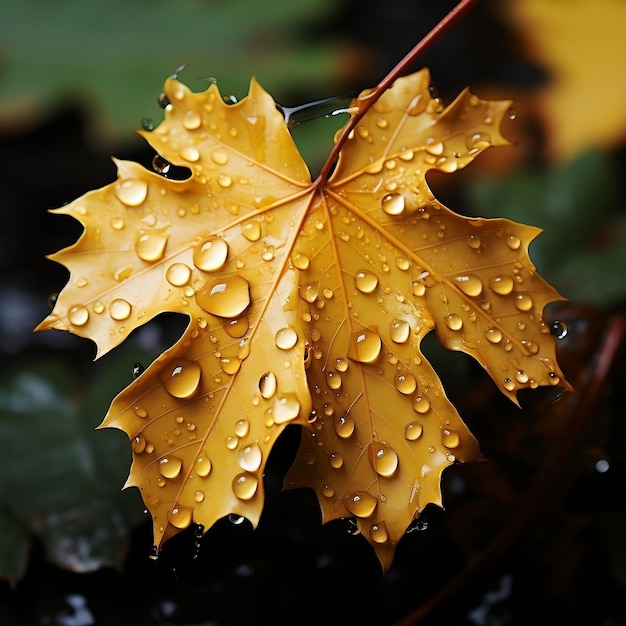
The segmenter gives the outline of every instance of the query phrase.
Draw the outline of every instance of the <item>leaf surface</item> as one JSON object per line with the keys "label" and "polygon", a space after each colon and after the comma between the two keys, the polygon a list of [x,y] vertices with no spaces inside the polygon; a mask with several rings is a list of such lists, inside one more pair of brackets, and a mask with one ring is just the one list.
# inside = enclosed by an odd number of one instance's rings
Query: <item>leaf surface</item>
{"label": "leaf surface", "polygon": [[[58,210],[80,219],[86,230],[76,244],[51,257],[69,268],[71,276],[51,315],[38,328],[61,328],[95,340],[99,356],[117,345],[134,329],[163,311],[186,313],[191,320],[183,336],[115,399],[102,426],[121,428],[130,438],[134,457],[128,484],[138,487],[153,517],[156,546],[194,522],[207,527],[231,512],[257,523],[263,507],[263,471],[272,446],[287,424],[303,425],[301,446],[284,486],[314,488],[325,520],[352,516],[386,570],[403,533],[428,503],[441,504],[441,471],[456,461],[480,460],[479,446],[446,395],[440,379],[419,348],[423,337],[434,329],[442,345],[472,355],[513,402],[519,388],[567,384],[556,362],[554,343],[542,318],[543,307],[561,296],[535,273],[527,248],[539,230],[502,219],[471,219],[454,214],[435,199],[424,178],[431,168],[452,174],[491,145],[506,145],[498,128],[510,102],[484,102],[466,90],[447,108],[430,96],[428,71],[399,79],[364,115],[343,147],[331,178],[312,180],[272,99],[253,79],[248,96],[235,105],[225,105],[216,86],[195,94],[175,79],[167,79],[165,122],[144,137],[167,162],[189,168],[190,178],[175,182],[128,162],[118,162],[119,180]],[[366,91],[353,104],[358,108],[369,98]]]}

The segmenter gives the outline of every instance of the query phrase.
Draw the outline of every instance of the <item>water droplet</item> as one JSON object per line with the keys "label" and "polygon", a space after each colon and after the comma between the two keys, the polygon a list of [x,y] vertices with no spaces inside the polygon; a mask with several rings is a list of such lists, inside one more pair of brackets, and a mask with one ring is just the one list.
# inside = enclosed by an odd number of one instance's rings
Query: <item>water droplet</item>
{"label": "water droplet", "polygon": [[296,331],[291,327],[286,327],[278,330],[275,335],[275,342],[277,347],[281,349],[286,350],[293,348],[297,344],[298,338]]}
{"label": "water droplet", "polygon": [[141,123],[142,129],[148,131],[152,131],[154,128],[154,123],[151,117],[145,116],[144,118],[143,116]]}
{"label": "water droplet", "polygon": [[167,177],[172,167],[172,164],[160,155],[157,154],[153,157],[152,162],[152,167],[157,174]]}
{"label": "water droplet", "polygon": [[422,395],[417,395],[412,401],[412,406],[413,410],[420,414],[424,414],[428,412],[430,408],[430,402],[426,396]]}
{"label": "water droplet", "polygon": [[158,376],[168,393],[173,396],[181,399],[191,397],[197,390],[199,386],[202,373],[201,365],[198,362],[180,358],[173,360],[168,368]]}
{"label": "water droplet", "polygon": [[146,368],[140,363],[138,362],[133,365],[132,370],[132,375],[133,379],[137,379],[143,372]]}
{"label": "water droplet", "polygon": [[167,456],[160,459],[158,469],[159,473],[165,478],[172,479],[177,478],[181,473],[183,462],[179,457],[173,456]]}
{"label": "water droplet", "polygon": [[235,423],[234,428],[235,434],[239,437],[244,437],[248,435],[250,424],[248,420],[244,418],[241,418]]}
{"label": "water droplet", "polygon": [[529,340],[521,340],[521,344],[532,354],[537,354],[539,350],[539,346],[535,341]]}
{"label": "water droplet", "polygon": [[231,376],[235,374],[239,371],[241,364],[241,359],[235,358],[225,357],[227,358],[221,358],[219,362],[221,368],[223,372]]}
{"label": "water droplet", "polygon": [[549,385],[554,386],[558,385],[560,383],[560,379],[558,375],[554,372],[549,372],[548,375],[548,381]]}
{"label": "water droplet", "polygon": [[363,293],[369,294],[373,292],[376,288],[378,284],[378,277],[372,272],[368,270],[359,270],[355,275],[355,285],[357,289]]}
{"label": "water droplet", "polygon": [[184,529],[190,526],[192,521],[193,509],[189,507],[178,505],[172,509],[170,518],[169,519],[170,524],[180,529]]}
{"label": "water droplet", "polygon": [[203,477],[208,476],[211,471],[212,467],[211,461],[206,455],[206,453],[204,453],[198,457],[195,463],[195,471],[198,476]]}
{"label": "water droplet", "polygon": [[127,300],[120,298],[118,298],[111,301],[109,305],[109,314],[113,320],[121,321],[127,319],[131,315],[132,308],[131,304]]}
{"label": "water droplet", "polygon": [[393,448],[387,444],[382,442],[375,441],[370,444],[368,451],[368,458],[371,466],[380,476],[387,477],[391,477],[396,471],[399,463],[399,459],[397,454]]}
{"label": "water droplet", "polygon": [[515,294],[514,300],[516,308],[521,311],[525,312],[530,310],[533,306],[533,300],[529,295],[525,293],[520,292]]}
{"label": "water droplet", "polygon": [[88,322],[89,318],[89,313],[87,307],[81,304],[82,305],[75,305],[70,308],[68,312],[68,321],[75,326],[83,326]]}
{"label": "water droplet", "polygon": [[277,387],[277,380],[275,374],[272,372],[267,372],[262,375],[259,381],[259,389],[260,393],[263,398],[268,399],[272,397],[276,393]]}
{"label": "water droplet", "polygon": [[336,359],[335,360],[335,369],[339,372],[346,372],[349,366],[349,364],[347,360],[342,358],[338,358]]}
{"label": "water droplet", "polygon": [[241,225],[241,232],[244,237],[249,241],[253,242],[259,240],[261,233],[261,226],[259,220],[251,220]]}
{"label": "water droplet", "polygon": [[568,329],[567,325],[563,322],[557,320],[552,323],[550,327],[550,331],[552,335],[554,335],[557,339],[561,340],[565,338],[568,333]]}
{"label": "water droplet", "polygon": [[326,374],[327,383],[328,387],[333,390],[337,390],[341,388],[342,384],[342,380],[340,374],[336,372],[330,371]]}
{"label": "water droplet", "polygon": [[204,491],[200,490],[196,490],[194,493],[194,500],[199,503],[203,502],[205,498],[205,495]]}
{"label": "water droplet", "polygon": [[345,498],[344,503],[348,511],[354,515],[362,518],[369,517],[375,510],[377,503],[377,499],[370,494],[364,491],[358,491]]}
{"label": "water droplet", "polygon": [[387,215],[395,216],[400,215],[404,212],[405,208],[405,201],[404,197],[400,194],[395,193],[391,193],[384,196],[381,203],[382,209]]}
{"label": "water droplet", "polygon": [[250,500],[256,493],[258,486],[258,478],[252,474],[242,473],[235,476],[232,482],[232,487],[234,495],[241,500]]}
{"label": "water droplet", "polygon": [[456,276],[455,279],[461,291],[463,291],[467,296],[475,297],[481,294],[483,288],[483,284],[480,278],[473,274]]}
{"label": "water droplet", "polygon": [[467,242],[469,247],[473,249],[479,249],[481,246],[481,241],[479,236],[475,234],[471,233],[467,238]]}
{"label": "water droplet", "polygon": [[128,179],[117,183],[114,189],[116,197],[124,204],[131,207],[139,206],[144,202],[147,196],[148,186],[145,181],[137,179]]}
{"label": "water droplet", "polygon": [[363,329],[365,330],[353,332],[351,336],[350,349],[348,357],[356,361],[364,363],[373,363],[378,357],[380,353],[382,345],[382,341],[379,334],[369,329]]}
{"label": "water droplet", "polygon": [[442,442],[445,447],[450,448],[457,448],[460,444],[460,436],[458,432],[459,431],[447,429],[443,429],[442,434]]}
{"label": "water droplet", "polygon": [[238,317],[250,304],[249,284],[241,275],[235,274],[228,276],[220,276],[208,281],[196,294],[196,300],[201,307],[208,312],[219,317],[230,318]]}
{"label": "water droplet", "polygon": [[444,146],[443,142],[431,139],[427,141],[425,148],[426,152],[432,155],[437,156],[441,155],[444,150]]}
{"label": "water droplet", "polygon": [[518,236],[514,235],[509,235],[506,240],[506,243],[508,247],[512,250],[516,250],[520,248],[521,244],[521,240]]}
{"label": "water droplet", "polygon": [[140,405],[135,405],[131,408],[137,417],[144,419],[146,418],[148,414],[146,410]]}
{"label": "water droplet", "polygon": [[134,453],[138,454],[142,454],[146,449],[147,441],[144,435],[140,433],[132,439],[131,444],[131,448]]}
{"label": "water droplet", "polygon": [[227,188],[231,187],[232,183],[232,179],[229,175],[225,174],[220,174],[217,179],[218,184],[222,187]]}
{"label": "water droplet", "polygon": [[306,302],[313,303],[316,299],[319,293],[319,281],[314,281],[303,286],[301,293],[301,296]]}
{"label": "water droplet", "polygon": [[387,542],[389,537],[388,532],[386,526],[384,522],[380,522],[372,525],[370,529],[370,536],[372,540],[376,543],[381,544]]}
{"label": "water droplet", "polygon": [[291,259],[294,266],[299,269],[306,270],[309,266],[310,261],[309,257],[305,254],[301,252],[297,252],[293,254]]}
{"label": "water droplet", "polygon": [[485,331],[485,336],[488,341],[492,343],[496,344],[502,341],[503,335],[501,331],[497,328],[490,328]]}
{"label": "water droplet", "polygon": [[262,461],[262,452],[260,446],[256,443],[248,445],[241,449],[238,454],[238,463],[241,469],[251,472],[255,472],[260,468]]}
{"label": "water droplet", "polygon": [[162,92],[163,93],[160,93],[157,99],[157,102],[160,108],[165,109],[169,106],[170,106],[171,102],[166,94]]}
{"label": "water droplet", "polygon": [[240,338],[244,336],[248,330],[249,326],[248,321],[246,317],[241,317],[239,318],[231,319],[226,321],[223,325],[224,331],[231,337],[236,338]]}
{"label": "water droplet", "polygon": [[390,325],[390,337],[393,342],[400,344],[405,343],[408,339],[410,335],[410,325],[406,320],[402,320],[394,319]]}
{"label": "water droplet", "polygon": [[520,383],[520,384],[524,384],[528,382],[529,381],[529,377],[527,373],[523,370],[520,370],[516,371],[515,376],[516,381]]}
{"label": "water droplet", "polygon": [[409,395],[416,391],[417,386],[417,382],[414,376],[409,372],[400,372],[395,374],[394,379],[394,385],[397,390],[401,393],[405,395]]}
{"label": "water droplet", "polygon": [[414,281],[411,286],[412,286],[412,294],[417,297],[420,297],[424,295],[426,291],[426,286],[424,282],[417,280],[419,281]]}
{"label": "water droplet", "polygon": [[282,424],[292,420],[299,416],[300,409],[300,403],[295,394],[288,394],[277,399],[272,406],[272,416],[275,424]]}
{"label": "water droplet", "polygon": [[197,162],[200,158],[200,154],[197,148],[193,146],[186,146],[181,149],[181,157],[187,161],[192,162]]}
{"label": "water droplet", "polygon": [[169,237],[161,232],[151,232],[141,234],[137,240],[135,246],[135,250],[140,259],[149,262],[157,261],[163,258],[168,238]]}
{"label": "water droplet", "polygon": [[452,330],[457,331],[461,329],[463,325],[463,321],[461,317],[457,314],[452,313],[448,315],[445,319],[446,325]]}
{"label": "water droplet", "polygon": [[332,452],[334,453],[329,454],[329,465],[334,469],[339,469],[343,466],[344,462],[343,458],[340,454],[336,453]]}
{"label": "water droplet", "polygon": [[194,130],[200,127],[202,123],[202,120],[200,115],[197,111],[193,110],[188,110],[185,114],[182,121],[182,125],[189,130]]}
{"label": "water droplet", "polygon": [[345,415],[341,415],[337,414],[334,419],[334,426],[336,434],[341,438],[346,439],[350,437],[354,433],[355,427],[355,423],[353,418],[349,414]]}
{"label": "water droplet", "polygon": [[490,278],[489,285],[492,291],[500,295],[507,295],[512,292],[514,286],[514,282],[512,276],[501,275]]}
{"label": "water droplet", "polygon": [[52,293],[48,298],[48,305],[51,309],[55,306],[58,299],[59,294],[57,293]]}
{"label": "water droplet", "polygon": [[191,277],[191,270],[185,263],[174,263],[167,268],[166,275],[167,281],[174,286],[180,287],[188,283]]}
{"label": "water droplet", "polygon": [[406,439],[410,441],[414,441],[420,438],[423,432],[423,427],[421,423],[416,421],[412,421],[405,426],[404,433]]}
{"label": "water droplet", "polygon": [[503,382],[503,387],[508,391],[513,391],[515,388],[515,384],[512,380],[511,378],[505,378]]}
{"label": "water droplet", "polygon": [[330,498],[334,496],[335,492],[334,488],[329,484],[325,484],[322,488],[322,493],[325,497]]}
{"label": "water droplet", "polygon": [[478,150],[483,150],[487,148],[491,145],[491,136],[487,133],[482,132],[478,132],[467,136],[466,139],[466,144],[467,148],[471,151]]}

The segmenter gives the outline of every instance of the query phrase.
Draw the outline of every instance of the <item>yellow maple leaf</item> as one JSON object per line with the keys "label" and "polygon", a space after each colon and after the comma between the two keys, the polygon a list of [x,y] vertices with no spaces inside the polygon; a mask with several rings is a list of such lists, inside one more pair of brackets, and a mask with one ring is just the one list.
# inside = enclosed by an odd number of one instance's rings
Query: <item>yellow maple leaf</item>
{"label": "yellow maple leaf", "polygon": [[[166,118],[155,131],[141,133],[163,159],[191,170],[187,180],[170,180],[130,162],[118,162],[118,180],[56,211],[76,217],[86,229],[77,243],[51,257],[70,269],[70,278],[51,314],[37,329],[60,328],[94,340],[100,356],[118,344],[134,329],[164,311],[185,313],[191,321],[182,337],[115,399],[101,426],[122,428],[130,438],[134,457],[127,485],[137,486],[153,517],[155,546],[195,522],[205,529],[232,512],[257,524],[263,508],[263,471],[274,442],[288,424],[302,425],[302,444],[284,485],[315,489],[325,520],[353,516],[386,570],[405,530],[429,503],[441,504],[440,476],[450,463],[480,459],[478,444],[447,397],[434,369],[419,350],[423,337],[434,329],[443,346],[471,354],[513,402],[519,388],[567,384],[555,360],[555,344],[542,318],[543,307],[561,296],[535,273],[527,248],[539,230],[502,219],[470,219],[454,214],[435,199],[424,178],[430,169],[453,173],[492,145],[505,145],[498,127],[510,103],[483,101],[466,90],[446,109],[429,94],[429,73],[426,69],[398,80],[365,114],[344,144],[332,176],[312,181],[273,99],[253,79],[248,96],[235,105],[224,103],[216,86],[195,94],[173,77],[165,82]],[[354,111],[369,97],[366,91],[354,103]]]}

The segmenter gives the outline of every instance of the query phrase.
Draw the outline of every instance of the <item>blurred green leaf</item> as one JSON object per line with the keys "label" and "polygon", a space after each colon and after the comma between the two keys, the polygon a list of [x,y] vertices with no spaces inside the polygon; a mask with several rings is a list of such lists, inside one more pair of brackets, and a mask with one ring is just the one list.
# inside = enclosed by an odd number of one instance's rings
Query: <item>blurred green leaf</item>
{"label": "blurred green leaf", "polygon": [[181,0],[177,2],[134,0],[52,0],[45,2],[34,0],[11,0],[4,5],[0,27],[0,114],[49,107],[63,99],[72,98],[87,102],[96,115],[98,129],[108,136],[124,136],[139,126],[143,116],[159,116],[156,98],[165,78],[183,64],[188,66],[181,78],[193,88],[192,81],[198,79],[199,88],[206,89],[208,76],[217,77],[223,93],[246,94],[251,75],[278,97],[287,91],[292,92],[310,83],[323,84],[337,53],[335,45],[328,40],[306,36],[306,29],[330,13],[334,6],[331,0],[294,0],[265,3],[254,0]]}
{"label": "blurred green leaf", "polygon": [[121,491],[129,460],[128,441],[115,431],[94,431],[109,406],[110,399],[131,377],[130,357],[126,352],[122,357],[124,365],[110,363],[84,392],[74,387],[75,374],[55,361],[27,363],[0,384],[0,436],[3,443],[2,480],[0,484],[0,529],[3,541],[0,545],[0,577],[15,579],[22,571],[29,536],[39,538],[49,560],[60,567],[76,571],[89,571],[105,566],[121,566],[128,529],[142,519],[143,507],[135,490]]}
{"label": "blurred green leaf", "polygon": [[623,277],[623,269],[626,265],[626,220],[617,217],[617,174],[610,156],[600,151],[590,151],[551,171],[527,172],[496,180],[476,180],[468,187],[469,199],[473,214],[491,217],[499,216],[540,227],[545,231],[532,243],[532,257],[540,273],[568,299],[588,304],[609,306],[626,297],[626,283]]}

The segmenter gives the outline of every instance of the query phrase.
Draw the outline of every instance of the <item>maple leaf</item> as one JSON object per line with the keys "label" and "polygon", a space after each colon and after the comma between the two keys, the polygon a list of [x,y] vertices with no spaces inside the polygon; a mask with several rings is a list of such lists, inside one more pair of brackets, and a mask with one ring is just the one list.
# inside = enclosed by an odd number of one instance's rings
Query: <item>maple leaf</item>
{"label": "maple leaf", "polygon": [[[289,423],[302,426],[302,442],[284,487],[311,487],[319,499],[324,522],[350,516],[374,549],[384,569],[390,566],[397,542],[428,503],[441,504],[440,475],[451,463],[481,459],[478,444],[446,395],[436,372],[419,350],[423,337],[434,329],[442,345],[472,355],[513,402],[519,388],[567,384],[555,360],[555,343],[541,317],[544,306],[562,297],[535,273],[527,247],[540,230],[502,219],[471,219],[454,214],[435,199],[424,178],[430,168],[454,173],[491,145],[506,145],[498,129],[510,102],[486,102],[466,90],[446,109],[430,95],[427,69],[397,80],[364,115],[342,147],[333,175],[312,180],[273,99],[252,79],[249,94],[235,105],[225,104],[216,85],[196,94],[172,77],[165,82],[166,118],[154,131],[141,133],[166,162],[190,168],[187,180],[169,180],[134,163],[118,161],[118,182],[87,194],[55,212],[75,216],[86,228],[76,244],[50,257],[70,269],[70,278],[51,314],[36,329],[60,328],[94,340],[98,357],[120,343],[134,329],[164,311],[188,314],[190,322],[182,337],[115,398],[101,426],[121,428],[129,435],[134,458],[127,484],[138,487],[152,516],[156,546],[195,522],[206,530],[221,517],[236,513],[257,524],[263,508],[263,471],[273,444]],[[353,111],[367,101],[370,91],[355,99]]]}

